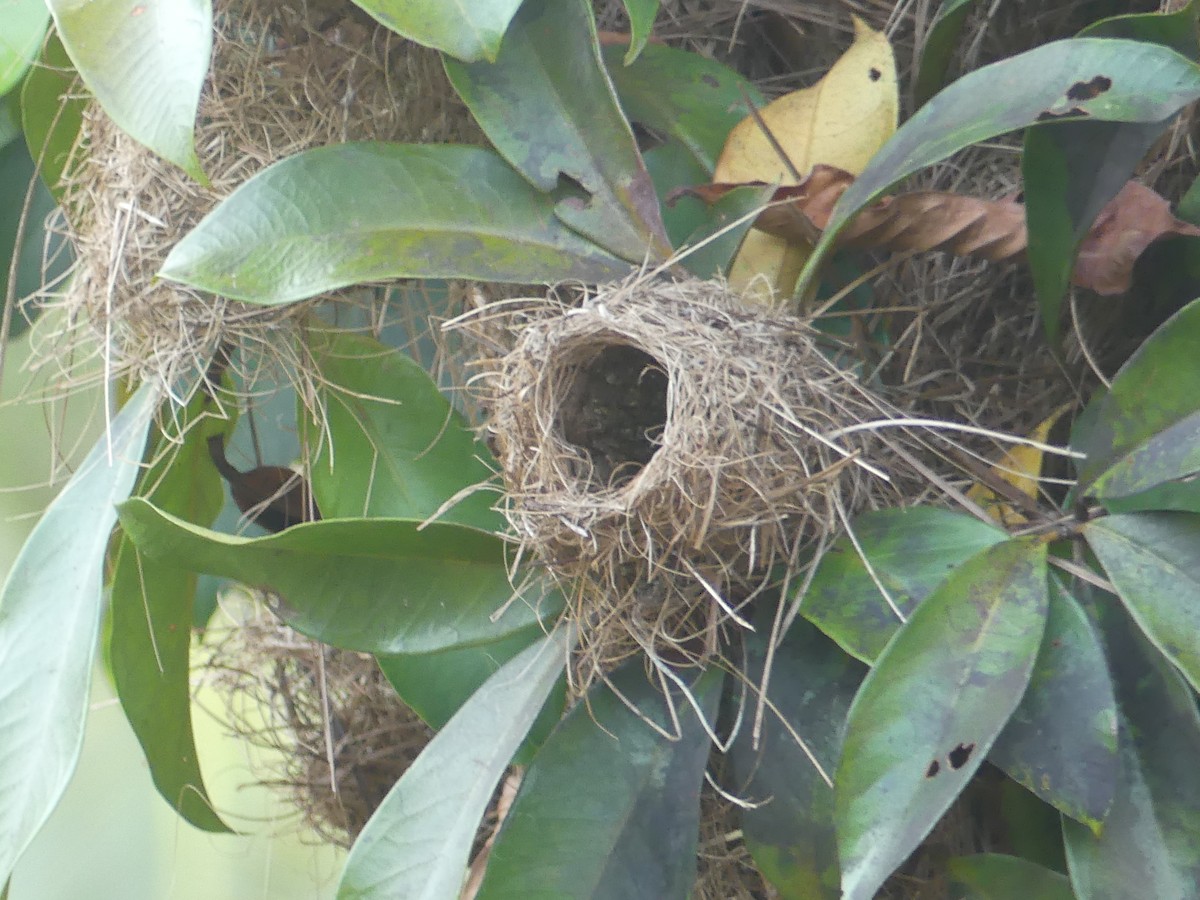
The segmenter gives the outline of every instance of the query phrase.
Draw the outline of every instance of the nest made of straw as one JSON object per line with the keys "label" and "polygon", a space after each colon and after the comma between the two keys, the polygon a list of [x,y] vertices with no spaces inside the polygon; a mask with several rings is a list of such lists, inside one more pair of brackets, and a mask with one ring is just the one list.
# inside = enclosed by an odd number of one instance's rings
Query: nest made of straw
{"label": "nest made of straw", "polygon": [[508,517],[523,550],[553,571],[573,599],[573,618],[583,626],[583,642],[596,666],[605,669],[638,650],[674,661],[704,659],[719,651],[722,630],[771,579],[774,565],[794,560],[800,546],[838,531],[853,510],[898,499],[881,441],[867,431],[842,432],[843,427],[879,417],[887,405],[831,361],[816,332],[800,318],[751,313],[720,282],[632,280],[589,291],[577,305],[555,295],[521,305],[515,347],[482,378],[482,403],[490,412],[487,428],[503,469]]}

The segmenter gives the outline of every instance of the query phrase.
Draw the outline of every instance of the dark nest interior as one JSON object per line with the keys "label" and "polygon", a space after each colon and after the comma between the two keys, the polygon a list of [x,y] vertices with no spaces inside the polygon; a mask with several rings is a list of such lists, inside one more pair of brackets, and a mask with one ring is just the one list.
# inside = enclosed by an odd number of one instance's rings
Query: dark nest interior
{"label": "dark nest interior", "polygon": [[[969,503],[964,492],[1009,445],[983,432],[1024,435],[1063,403],[1081,403],[1153,326],[1141,297],[1071,297],[1065,349],[1045,343],[1030,281],[1023,268],[953,259],[940,254],[886,260],[868,253],[858,258],[872,293],[870,310],[825,309],[817,320],[748,314],[720,285],[653,281],[486,306],[499,287],[450,294],[477,298],[460,324],[452,365],[484,357],[480,408],[467,411],[491,433],[511,490],[505,506],[526,554],[562,580],[586,636],[576,673],[583,685],[631,654],[643,653],[660,664],[694,663],[717,655],[752,601],[807,547],[820,551],[859,509],[902,503]],[[295,335],[319,304],[371,305],[377,293],[355,289],[284,308],[255,307],[152,280],[168,251],[221,199],[265,165],[309,147],[351,140],[482,143],[483,137],[447,83],[438,56],[389,33],[343,0],[218,0],[214,61],[197,122],[197,150],[213,186],[201,187],[124,136],[93,103],[67,176],[64,225],[79,258],[73,280],[35,333],[38,362],[71,383],[77,372],[129,373],[173,388],[206,371],[218,346],[235,346],[234,362],[265,358],[302,387],[309,376]],[[261,773],[263,781],[287,788],[308,824],[326,840],[346,846],[428,738],[428,731],[398,699],[371,658],[321,647],[266,619],[249,622],[219,639],[204,672],[226,695],[237,732],[285,751],[287,770]],[[664,0],[655,36],[728,62],[775,94],[815,81],[850,41],[852,12],[892,38],[909,113],[913,71],[939,4],[933,0]],[[1158,3],[1020,1],[974,5],[951,64],[950,76],[1073,32],[1106,14],[1158,10]],[[705,799],[697,898],[772,896],[748,860],[732,805],[713,794]],[[886,898],[944,898],[936,866],[945,856],[995,848],[984,819],[959,804],[885,892]],[[1019,191],[1019,143],[999,141],[966,151],[912,180],[911,185],[997,199]],[[1157,145],[1138,176],[1170,198],[1180,197],[1197,172],[1195,120],[1189,113]],[[627,28],[620,2],[597,3],[601,28]],[[948,427],[876,427],[901,411]],[[236,375],[249,406],[257,373],[243,362]]]}

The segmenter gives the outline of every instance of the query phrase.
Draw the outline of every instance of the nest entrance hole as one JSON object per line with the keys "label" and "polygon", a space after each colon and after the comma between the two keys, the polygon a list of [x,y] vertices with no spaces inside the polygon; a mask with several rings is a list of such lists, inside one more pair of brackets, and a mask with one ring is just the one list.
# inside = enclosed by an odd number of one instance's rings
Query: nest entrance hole
{"label": "nest entrance hole", "polygon": [[667,402],[670,380],[661,363],[644,350],[626,343],[609,343],[586,357],[566,364],[564,374],[569,387],[558,410],[556,425],[565,441],[587,454],[592,464],[589,489],[621,488],[644,469],[661,446],[667,418]]}

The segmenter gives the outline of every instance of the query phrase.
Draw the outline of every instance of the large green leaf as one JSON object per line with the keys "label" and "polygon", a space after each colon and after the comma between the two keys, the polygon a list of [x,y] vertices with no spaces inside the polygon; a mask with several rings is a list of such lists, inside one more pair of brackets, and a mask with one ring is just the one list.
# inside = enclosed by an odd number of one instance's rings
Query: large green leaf
{"label": "large green leaf", "polygon": [[467,61],[495,60],[507,29],[522,0],[385,0],[355,0],[356,4],[387,27],[410,39]]}
{"label": "large green leaf", "polygon": [[534,189],[495,154],[482,148],[447,145],[420,146],[382,143],[361,143],[323,147],[300,153],[263,170],[226,199],[171,251],[160,274],[164,277],[245,301],[269,304],[287,303],[359,282],[389,278],[459,278],[530,283],[572,279],[598,281],[627,275],[630,267],[566,227],[555,217],[553,198]]}
{"label": "large green leaf", "polygon": [[621,47],[605,46],[602,53],[622,107],[628,119],[665,136],[673,137],[684,145],[707,174],[711,176],[731,129],[750,114],[746,99],[760,107],[766,102],[759,90],[740,74],[716,61],[694,53],[662,45],[648,45],[632,65],[624,65]]}
{"label": "large green leaf", "polygon": [[742,186],[731,190],[711,205],[706,221],[686,239],[680,249],[685,255],[682,260],[683,267],[694,276],[701,279],[709,279],[728,272],[739,247],[758,214],[769,201],[774,188],[770,186]]}
{"label": "large green leaf", "polygon": [[971,856],[953,858],[947,862],[947,871],[950,876],[953,896],[959,900],[1076,900],[1068,878],[1064,875],[1020,857],[997,854],[980,854]]}
{"label": "large green leaf", "polygon": [[[23,140],[19,137],[0,149],[0,275],[0,302],[6,299],[9,275],[14,264],[17,268],[13,299],[19,301],[28,297],[63,275],[73,260],[71,245],[62,235],[49,232],[46,227],[47,218],[55,208],[55,200],[42,182],[36,179],[35,166]],[[10,337],[24,331],[28,319],[14,309]],[[32,184],[32,192],[27,209],[24,201]],[[20,247],[15,244],[19,235],[21,239]],[[35,309],[26,308],[31,316]]]}
{"label": "large green leaf", "polygon": [[[144,751],[156,789],[181,816],[196,827],[209,831],[230,831],[213,808],[205,788],[194,740],[191,713],[190,655],[196,575],[141,556],[127,536],[122,534],[115,555],[110,591],[111,634],[109,640],[109,658],[116,689],[127,718]],[[188,429],[179,437],[162,437],[154,443],[148,457],[153,462],[140,481],[158,507],[196,523],[210,524],[224,505],[223,483],[208,456],[206,438],[217,429],[196,424],[207,398],[199,391],[178,420]]]}
{"label": "large green leaf", "polygon": [[1062,821],[1072,884],[1080,900],[1128,900],[1132,898],[1193,898],[1200,880],[1200,776],[1195,760],[1200,759],[1200,723],[1194,697],[1186,684],[1142,636],[1111,597],[1100,598],[1100,620],[1121,712],[1120,747],[1121,764],[1116,795],[1100,836],[1070,819]]}
{"label": "large green leaf", "polygon": [[[311,433],[319,435],[311,478],[318,507],[326,518],[373,517],[428,519],[463,489],[490,481],[496,471],[485,462],[492,457],[438,390],[428,373],[409,357],[369,337],[314,329],[308,333],[308,345],[320,377],[317,397],[321,420],[310,423]],[[497,497],[495,489],[483,489],[466,497],[447,510],[439,520],[502,533],[506,527],[504,516],[491,508]]]}
{"label": "large green leaf", "polygon": [[[1068,288],[1078,247],[1091,228],[1097,215],[1125,184],[1150,147],[1169,124],[1170,119],[1152,122],[1067,122],[1033,127],[1026,133],[1022,164],[1028,235],[1028,259],[1048,335],[1057,338],[1061,301]],[[1094,23],[1080,33],[1080,37],[1125,38],[1162,44],[1193,60],[1200,54],[1194,5],[1170,14],[1153,13],[1122,16]]]}
{"label": "large green leaf", "polygon": [[175,164],[202,183],[207,183],[194,146],[194,127],[202,87],[208,70],[212,46],[213,25],[211,0],[158,0],[152,3],[137,3],[132,0],[46,0],[56,23],[58,35],[83,80],[110,118],[133,138]]}
{"label": "large green leaf", "polygon": [[1089,522],[1084,529],[1085,537],[1134,620],[1156,647],[1177,666],[1195,689],[1200,690],[1200,577],[1200,514],[1160,512],[1115,515]]}
{"label": "large green leaf", "polygon": [[1097,404],[1078,449],[1088,454],[1080,467],[1079,491],[1102,499],[1139,493],[1158,484],[1200,471],[1200,367],[1195,365],[1195,349],[1200,336],[1200,300],[1196,300],[1177,313],[1152,334],[1118,371],[1107,394]]}
{"label": "large green leaf", "polygon": [[880,590],[881,585],[901,613],[907,617],[959,564],[1007,538],[1004,530],[962,513],[931,507],[885,509],[861,514],[852,525],[862,556],[849,537],[842,536],[827,550],[801,603],[800,612],[853,656],[869,664],[873,662],[902,623]]}
{"label": "large green leaf", "polygon": [[[754,715],[758,698],[750,694],[739,732],[729,752],[734,777],[733,794],[754,803],[741,813],[744,840],[759,870],[786,900],[815,900],[838,897],[840,873],[833,819],[835,794],[797,741],[797,734],[827,773],[832,773],[840,748],[841,733],[852,700],[866,671],[807,622],[795,622],[773,656],[767,695],[772,703],[764,711],[760,741],[755,743]],[[771,622],[759,619],[755,623],[759,630],[747,636],[745,674],[749,685],[761,685]]]}
{"label": "large green leaf", "polygon": [[916,610],[879,657],[851,706],[836,783],[836,811],[844,900],[868,900],[897,866],[918,846],[978,768],[1025,692],[1040,645],[1047,614],[1046,545],[1033,539],[1011,540],[987,549],[960,565]]}
{"label": "large green leaf", "polygon": [[[636,659],[611,676],[625,703],[603,682],[569,713],[536,755],[495,843],[478,900],[552,898],[558,900],[651,898],[670,900],[687,898],[694,884],[699,820],[699,792],[711,741],[694,708],[675,692],[671,695],[678,714],[678,738],[671,741],[641,718],[645,716],[670,733],[675,727],[658,688],[644,677],[643,661]],[[690,688],[706,720],[713,723],[724,674],[711,669]]]}
{"label": "large green leaf", "polygon": [[823,259],[850,218],[900,180],[968,146],[1008,132],[1053,119],[1142,122],[1161,122],[1200,96],[1200,68],[1168,48],[1146,42],[1089,38],[1052,42],[969,73],[935,96],[901,127],[842,196],[801,277],[801,288],[813,280]]}
{"label": "large green leaf", "polygon": [[125,498],[133,487],[156,402],[156,393],[147,384],[121,410],[26,540],[0,594],[0,786],[0,884],[8,879],[16,861],[54,808],[74,769],[80,751],[103,600],[102,584],[104,555],[116,517],[114,504]]}
{"label": "large green leaf", "polygon": [[35,161],[39,163],[39,175],[57,201],[62,199],[62,187],[60,181],[68,159],[82,126],[82,119],[88,100],[79,87],[78,77],[57,35],[52,34],[48,39],[37,65],[26,78],[21,90],[21,115],[27,144]]}
{"label": "large green leaf", "polygon": [[[501,541],[490,534],[460,526],[436,523],[421,529],[417,521],[389,519],[324,520],[295,526],[275,535],[252,539],[214,533],[165,513],[139,498],[121,505],[121,524],[143,554],[178,567],[228,577],[251,586],[268,588],[278,596],[275,611],[295,629],[337,647],[375,653],[420,653],[497,640],[558,611],[563,599],[555,593],[540,597],[540,584],[513,600]],[[507,604],[507,609],[496,623],[490,617]]]}
{"label": "large green leaf", "polygon": [[4,22],[0,30],[0,96],[9,92],[17,85],[36,59],[50,20],[45,0],[4,0],[0,5],[0,21]]}
{"label": "large green leaf", "polygon": [[1025,695],[993,747],[988,759],[1003,769],[1014,780],[1063,813],[1098,830],[1112,802],[1117,774],[1117,710],[1103,645],[1079,603],[1056,579],[1051,579],[1049,613],[1042,645]]}
{"label": "large green leaf", "polygon": [[559,218],[575,230],[621,258],[640,264],[647,259],[665,258],[670,252],[653,187],[630,128],[619,106],[600,56],[591,6],[584,0],[527,0],[515,18],[495,63],[463,64],[447,58],[445,66],[453,84],[500,153],[542,192],[556,191],[565,180],[571,186],[554,208]]}
{"label": "large green leaf", "polygon": [[567,628],[562,628],[520,653],[494,674],[439,732],[384,799],[351,850],[338,891],[338,900],[457,900],[477,830],[498,783],[514,752],[531,726],[566,663],[569,651]]}

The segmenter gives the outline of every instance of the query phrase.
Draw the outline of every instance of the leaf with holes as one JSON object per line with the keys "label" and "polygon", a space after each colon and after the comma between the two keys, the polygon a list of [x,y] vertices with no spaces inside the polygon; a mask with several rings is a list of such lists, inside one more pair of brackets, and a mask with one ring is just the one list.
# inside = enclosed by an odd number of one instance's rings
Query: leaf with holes
{"label": "leaf with holes", "polygon": [[[312,464],[312,483],[318,507],[325,518],[362,517],[429,519],[455,496],[494,477],[489,450],[477,441],[461,416],[453,410],[425,370],[409,357],[368,337],[314,329],[307,334],[308,347],[319,374],[318,407],[322,412],[321,421],[308,421],[314,435],[325,429]],[[504,516],[491,508],[496,492],[485,489],[469,494],[448,509],[438,520],[496,532],[505,531]]]}
{"label": "leaf with holes", "polygon": [[[655,729],[675,730],[659,686],[646,680],[641,660],[634,660],[610,676],[615,691],[599,681],[585,702],[577,704],[544,744],[525,775],[524,782],[495,842],[478,900],[524,900],[533,896],[571,900],[608,897],[684,897],[694,886],[699,819],[699,794],[711,741],[694,708],[675,690],[669,697],[678,717],[678,733],[669,738]],[[702,675],[689,687],[700,711],[709,723],[714,722],[724,674],[714,668]]]}
{"label": "leaf with holes", "polygon": [[848,536],[840,537],[824,554],[800,607],[800,612],[854,657],[871,664],[901,625],[900,615],[907,616],[964,561],[1005,539],[1007,534],[995,526],[961,513],[933,507],[914,507],[873,511],[862,514],[853,522],[852,530],[862,555]]}
{"label": "leaf with holes", "polygon": [[879,657],[851,706],[836,783],[836,819],[843,869],[842,887],[845,900],[868,900],[925,837],[975,773],[1025,692],[1039,648],[1047,614],[1047,552],[1045,542],[1016,538],[986,549],[960,565],[916,610]]}
{"label": "leaf with holes", "polygon": [[1124,364],[1114,378],[1110,389],[1089,414],[1088,428],[1082,430],[1077,450],[1087,453],[1079,472],[1079,493],[1104,499],[1135,494],[1165,482],[1200,472],[1200,367],[1195,365],[1195,345],[1200,336],[1200,299],[1187,305],[1155,331]]}
{"label": "leaf with holes", "polygon": [[533,283],[571,279],[598,281],[623,277],[631,268],[557,220],[552,199],[529,185],[494,153],[481,148],[446,145],[421,146],[379,143],[333,145],[303,152],[264,169],[232,193],[171,250],[159,275],[198,288],[253,303],[285,304],[360,282],[393,278],[452,278]]}
{"label": "leaf with holes", "polygon": [[1086,539],[1134,620],[1156,647],[1177,666],[1195,689],[1200,690],[1200,578],[1200,514],[1159,512],[1111,515],[1088,523],[1083,530]]}
{"label": "leaf with holes", "polygon": [[556,192],[555,214],[570,227],[612,253],[636,264],[668,256],[671,250],[663,228],[657,198],[627,120],[623,116],[600,56],[592,10],[584,0],[527,0],[515,18],[495,63],[466,64],[447,59],[446,68],[452,83],[500,153],[541,192]]}
{"label": "leaf with holes", "polygon": [[[332,519],[298,525],[276,534],[254,540],[211,532],[163,512],[144,500],[134,498],[120,508],[121,525],[140,550],[148,556],[180,568],[228,577],[251,586],[267,588],[277,594],[276,613],[295,629],[337,647],[374,653],[419,653],[494,641],[545,618],[552,620],[564,602],[556,591],[542,597],[539,583],[515,597],[505,563],[503,542],[494,535],[457,525],[433,523],[421,530],[419,521],[390,519]],[[503,609],[505,613],[494,623],[491,617]]]}

